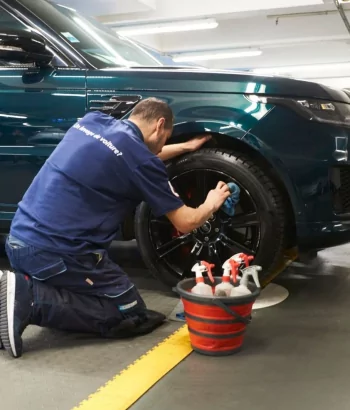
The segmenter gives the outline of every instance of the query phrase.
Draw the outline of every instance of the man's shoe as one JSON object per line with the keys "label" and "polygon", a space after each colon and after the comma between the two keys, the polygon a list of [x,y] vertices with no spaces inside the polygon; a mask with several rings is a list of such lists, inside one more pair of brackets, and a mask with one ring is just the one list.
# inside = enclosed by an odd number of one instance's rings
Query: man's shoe
{"label": "man's shoe", "polygon": [[119,325],[110,329],[104,336],[110,338],[126,338],[139,336],[144,335],[150,333],[163,324],[166,319],[166,316],[158,312],[149,309],[145,309],[140,315],[123,320]]}
{"label": "man's shoe", "polygon": [[147,334],[151,332],[163,324],[167,317],[163,314],[152,310],[146,309],[145,310],[144,314],[141,318],[141,322],[133,329],[132,328],[132,332],[136,337],[136,335],[140,335]]}
{"label": "man's shoe", "polygon": [[[0,349],[1,351],[4,347],[1,339],[1,335],[0,337]],[[0,270],[0,283],[2,278],[3,275],[3,271]]]}
{"label": "man's shoe", "polygon": [[22,356],[22,334],[24,330],[30,322],[33,302],[31,279],[27,276],[9,271],[5,271],[0,282],[0,337],[5,348],[9,354],[16,358]]}

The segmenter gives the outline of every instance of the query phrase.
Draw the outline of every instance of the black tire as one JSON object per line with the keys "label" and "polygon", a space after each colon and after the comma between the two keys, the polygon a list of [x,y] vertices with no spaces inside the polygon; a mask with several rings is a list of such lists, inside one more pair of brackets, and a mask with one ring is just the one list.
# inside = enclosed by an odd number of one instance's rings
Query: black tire
{"label": "black tire", "polygon": [[[262,169],[245,156],[228,151],[213,149],[203,149],[194,153],[186,155],[170,162],[167,166],[170,180],[177,191],[188,206],[197,206],[204,201],[207,192],[216,185],[215,175],[226,182],[231,180],[237,183],[241,188],[241,208],[249,210],[237,214],[236,219],[232,218],[233,225],[240,227],[239,221],[246,215],[255,215],[250,210],[252,205],[256,211],[256,220],[252,226],[248,224],[243,228],[226,228],[233,229],[231,238],[242,237],[246,238],[248,234],[241,234],[242,230],[253,232],[249,237],[249,241],[244,243],[244,247],[249,242],[251,253],[255,252],[255,258],[254,263],[263,267],[261,279],[269,275],[274,269],[280,257],[284,247],[286,226],[286,216],[283,198],[272,181]],[[142,203],[137,210],[135,218],[135,233],[141,255],[146,265],[155,276],[170,286],[175,286],[178,281],[187,276],[192,276],[190,263],[184,259],[181,277],[181,256],[173,254],[180,251],[182,245],[172,251],[175,262],[170,262],[166,259],[159,258],[156,248],[156,242],[162,236],[158,234],[163,228],[158,228],[160,223],[166,223],[166,221],[152,221],[152,214],[150,208],[146,203]],[[215,256],[213,263],[217,262],[218,269],[215,274],[222,274],[221,266],[226,258],[222,259],[222,253],[226,251],[226,243],[219,255],[218,249],[224,242],[222,238],[218,241],[214,238],[213,247],[208,245],[207,253],[209,259]],[[193,203],[193,199],[189,200],[186,195],[186,184],[191,185],[191,183],[196,187],[195,194],[197,203]],[[199,199],[200,184],[201,178],[205,181],[210,179],[205,195]],[[233,247],[231,254],[242,251]],[[190,260],[192,254],[185,257]],[[202,259],[201,253],[196,259]],[[198,184],[197,179],[192,182],[192,178],[198,178]],[[218,218],[222,219],[222,213]],[[157,234],[158,239],[153,237]],[[227,227],[231,225],[221,225]],[[191,261],[195,263],[195,258]]]}

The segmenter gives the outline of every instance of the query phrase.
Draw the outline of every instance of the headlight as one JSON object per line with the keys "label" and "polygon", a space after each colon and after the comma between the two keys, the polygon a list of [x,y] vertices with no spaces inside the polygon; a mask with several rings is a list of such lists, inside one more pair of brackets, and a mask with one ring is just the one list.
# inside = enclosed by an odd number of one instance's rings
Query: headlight
{"label": "headlight", "polygon": [[350,127],[350,104],[320,100],[306,99],[294,99],[290,98],[250,95],[244,96],[251,102],[257,102],[265,104],[281,105],[286,106],[293,110],[306,119],[310,121],[315,121],[323,123],[328,123],[336,125],[340,125]]}

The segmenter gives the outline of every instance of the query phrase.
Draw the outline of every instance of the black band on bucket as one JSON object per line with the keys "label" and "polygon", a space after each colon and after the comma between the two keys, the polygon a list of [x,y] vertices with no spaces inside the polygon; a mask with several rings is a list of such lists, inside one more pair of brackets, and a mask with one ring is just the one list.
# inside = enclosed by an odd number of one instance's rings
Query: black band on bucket
{"label": "black band on bucket", "polygon": [[185,316],[190,319],[198,322],[205,323],[213,324],[213,323],[221,325],[232,324],[238,323],[242,323],[241,320],[237,319],[238,318],[230,319],[222,319],[224,320],[218,319],[213,319],[203,318],[196,316],[193,315],[187,312],[185,312]]}
{"label": "black band on bucket", "polygon": [[218,299],[213,299],[212,302],[219,307],[220,307],[239,321],[247,325],[248,324],[251,322],[251,317],[244,317],[235,312],[228,308],[228,306],[223,303]]}
{"label": "black band on bucket", "polygon": [[233,338],[242,336],[245,332],[245,329],[241,331],[237,332],[223,334],[203,333],[199,331],[193,329],[188,326],[188,328],[189,332],[197,336],[213,339],[231,339]]}
{"label": "black band on bucket", "polygon": [[210,350],[206,350],[199,348],[194,345],[192,345],[194,351],[207,356],[217,356],[217,357],[221,356],[225,356],[232,355],[232,354],[240,352],[242,350],[242,346],[240,346],[236,348],[228,350],[214,350],[216,351]]}

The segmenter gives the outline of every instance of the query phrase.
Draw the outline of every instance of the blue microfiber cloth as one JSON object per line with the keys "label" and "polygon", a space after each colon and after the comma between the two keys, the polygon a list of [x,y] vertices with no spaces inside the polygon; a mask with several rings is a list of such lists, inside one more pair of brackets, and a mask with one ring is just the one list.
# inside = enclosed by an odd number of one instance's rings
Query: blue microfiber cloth
{"label": "blue microfiber cloth", "polygon": [[234,216],[235,212],[235,208],[239,200],[240,196],[240,189],[238,185],[234,183],[231,182],[227,184],[230,190],[231,194],[222,205],[221,210],[229,216]]}

